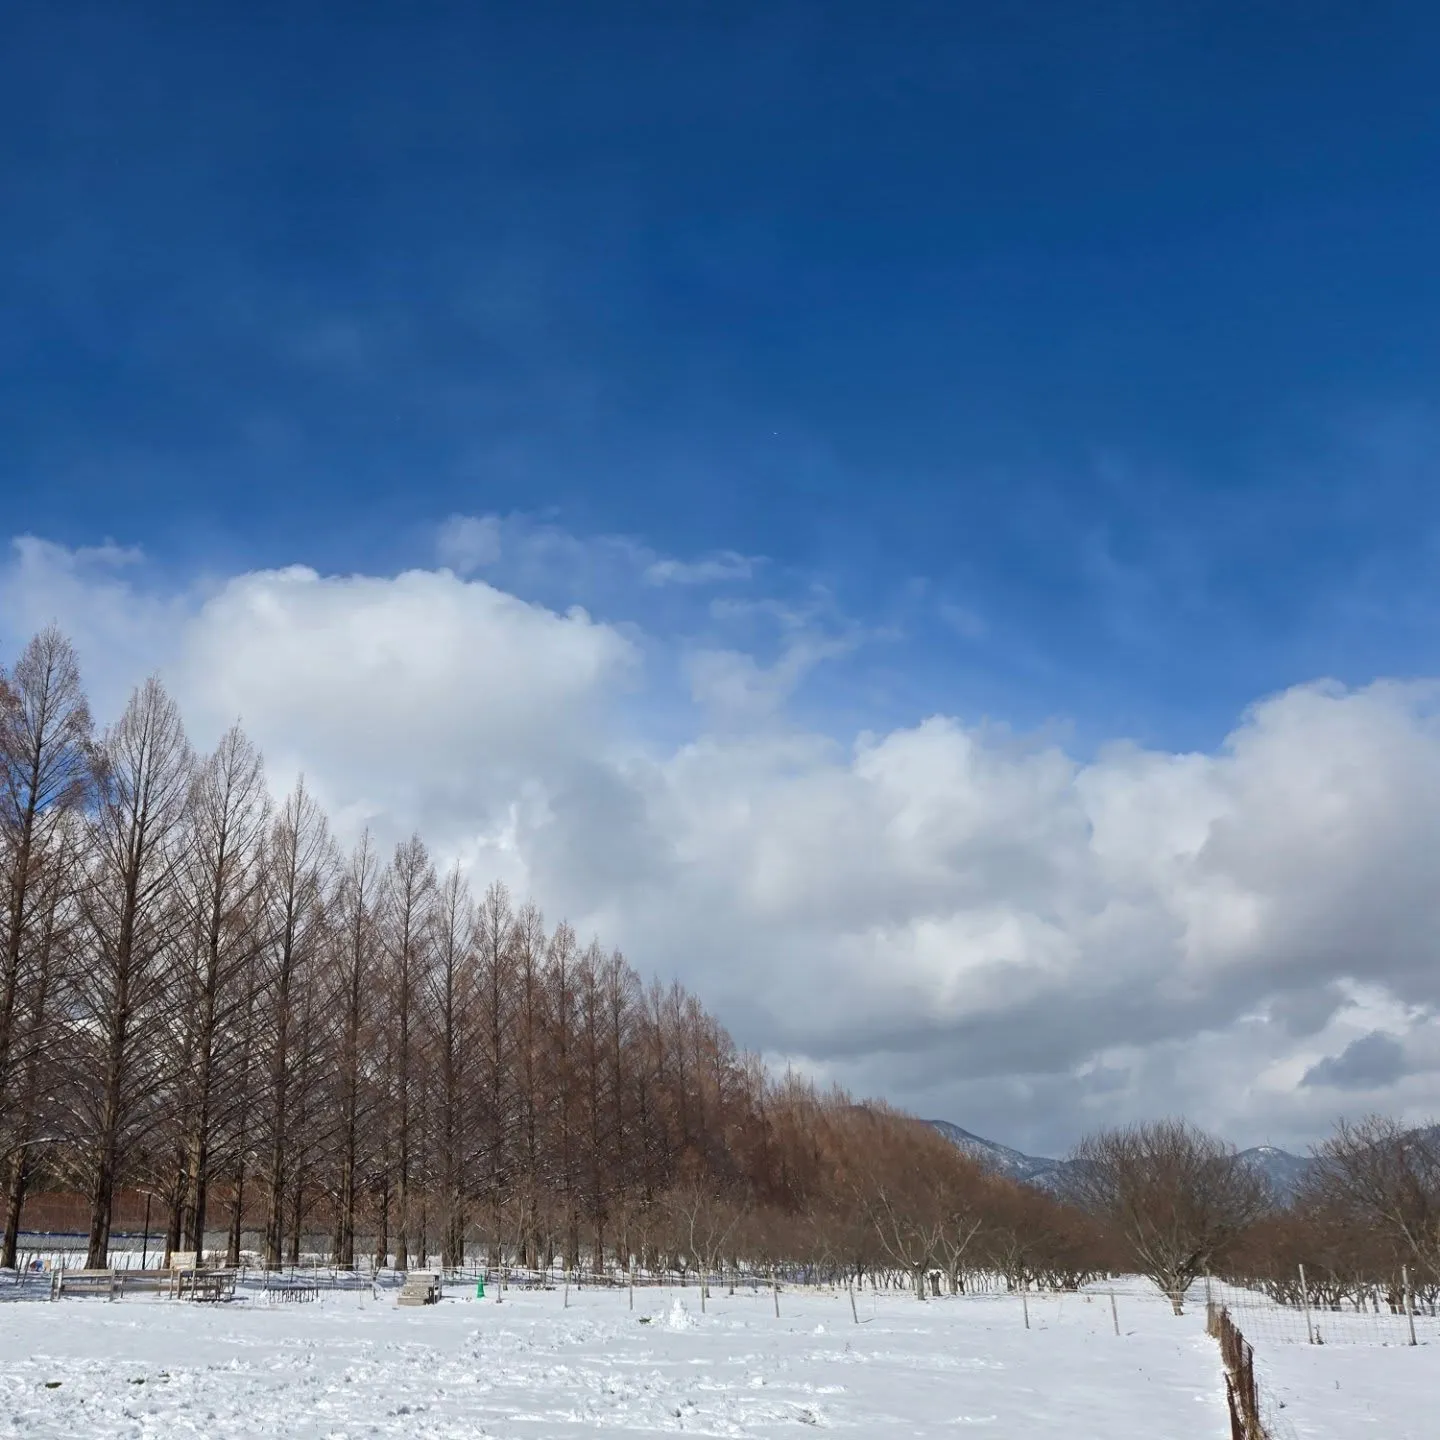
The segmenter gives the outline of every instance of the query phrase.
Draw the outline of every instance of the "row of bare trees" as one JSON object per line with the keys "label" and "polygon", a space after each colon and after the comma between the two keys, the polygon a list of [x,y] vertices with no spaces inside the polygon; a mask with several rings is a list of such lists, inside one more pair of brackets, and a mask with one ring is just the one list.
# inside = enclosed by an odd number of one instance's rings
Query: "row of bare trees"
{"label": "row of bare trees", "polygon": [[910,1119],[770,1077],[681,986],[643,985],[626,961],[492,886],[476,899],[459,869],[438,870],[418,836],[383,857],[368,834],[343,852],[304,782],[273,801],[260,756],[237,726],[206,756],[192,752],[176,704],[156,679],[138,687],[117,722],[96,737],[70,643],[52,628],[36,636],[0,684],[0,852],[5,902],[0,998],[0,1156],[5,1222],[0,1264],[13,1266],[27,1195],[40,1188],[85,1196],[91,1265],[106,1263],[118,1195],[140,1188],[160,1202],[170,1250],[199,1250],[220,1233],[233,1260],[252,1230],[269,1265],[297,1257],[304,1236],[325,1232],[336,1263],[352,1267],[367,1244],[400,1267],[435,1250],[457,1265],[474,1238],[525,1263],[601,1264],[642,1254],[709,1271],[741,1253],[857,1274],[904,1273],[921,1292],[926,1271],[939,1267],[958,1285],[968,1256],[983,1251],[1013,1277],[1083,1270],[1054,1203],[988,1178],[932,1131]]}
{"label": "row of bare trees", "polygon": [[1182,1122],[1172,1121],[1104,1133],[1081,1142],[1064,1172],[1064,1197],[1102,1223],[1116,1245],[1122,1267],[1150,1276],[1179,1309],[1188,1286],[1210,1273],[1265,1292],[1282,1304],[1399,1310],[1407,1293],[1433,1312],[1440,1300],[1440,1126],[1414,1127],[1388,1117],[1372,1116],[1357,1122],[1343,1121],[1315,1150],[1294,1193],[1277,1196],[1264,1176],[1233,1150]]}
{"label": "row of bare trees", "polygon": [[336,1263],[352,1267],[366,1250],[401,1267],[436,1251],[453,1266],[474,1246],[527,1263],[662,1263],[712,1274],[739,1261],[956,1291],[978,1270],[1017,1284],[1073,1285],[1116,1268],[1147,1273],[1178,1305],[1197,1275],[1228,1272],[1280,1287],[1293,1260],[1336,1287],[1408,1266],[1428,1284],[1440,1284],[1440,1138],[1377,1120],[1342,1128],[1321,1150],[1300,1199],[1284,1210],[1234,1151],[1179,1121],[1103,1133],[1081,1144],[1053,1195],[987,1175],[932,1128],[890,1110],[769,1076],[682,987],[643,983],[623,958],[491,886],[477,899],[458,868],[440,873],[418,836],[382,856],[368,834],[343,851],[304,782],[273,800],[260,756],[237,726],[206,756],[192,752],[176,704],[156,679],[139,687],[116,722],[96,737],[71,645],[52,628],[35,637],[0,683],[0,1158],[4,1218],[0,1265],[14,1266],[27,1195],[41,1189],[85,1196],[91,1265],[105,1264],[119,1194],[139,1188],[159,1200],[170,1249],[196,1251],[221,1232],[232,1260],[251,1231],[269,1265],[297,1258],[305,1236],[324,1234]]}
{"label": "row of bare trees", "polygon": [[988,1173],[930,1126],[878,1104],[853,1105],[843,1095],[817,1096],[806,1085],[792,1082],[771,1096],[771,1144],[782,1154],[790,1205],[757,1206],[692,1185],[676,1187],[666,1196],[658,1216],[674,1266],[712,1274],[743,1259],[754,1267],[795,1269],[834,1282],[909,1287],[922,1301],[930,1287],[960,1294],[977,1274],[1014,1288],[1073,1288],[1109,1269],[1106,1237],[1089,1218],[1051,1196]]}
{"label": "row of bare trees", "polygon": [[340,1264],[354,1264],[357,1233],[368,1231],[404,1267],[425,1223],[453,1257],[471,1213],[525,1197],[531,1211],[558,1194],[566,1215],[566,1254],[577,1257],[583,1229],[599,1255],[617,1196],[659,1194],[686,1168],[718,1185],[737,1182],[761,1076],[696,1000],[678,987],[643,986],[624,960],[511,900],[495,885],[476,904],[458,870],[440,876],[418,837],[381,858],[368,835],[342,855],[304,782],[272,805],[260,757],[237,727],[206,757],[191,753],[176,704],[155,679],[137,689],[119,720],[96,740],[70,644],[49,629],[27,646],[0,694],[0,849],[6,900],[0,994],[0,1156],[5,1169],[5,1262],[12,1263],[25,1195],[37,1179],[82,1190],[89,1199],[91,1263],[105,1262],[117,1189],[140,1184],[165,1200],[172,1246],[201,1249],[222,1194],[237,1248],[242,1214],[263,1208],[266,1257],[273,1262],[323,1210]]}
{"label": "row of bare trees", "polygon": [[1406,1278],[1412,1295],[1433,1312],[1440,1299],[1440,1127],[1412,1127],[1387,1117],[1373,1116],[1354,1123],[1344,1122],[1317,1148],[1305,1178],[1289,1205],[1269,1212],[1248,1232],[1229,1265],[1236,1278],[1267,1292],[1282,1303],[1299,1304],[1306,1295],[1313,1306],[1400,1309]]}

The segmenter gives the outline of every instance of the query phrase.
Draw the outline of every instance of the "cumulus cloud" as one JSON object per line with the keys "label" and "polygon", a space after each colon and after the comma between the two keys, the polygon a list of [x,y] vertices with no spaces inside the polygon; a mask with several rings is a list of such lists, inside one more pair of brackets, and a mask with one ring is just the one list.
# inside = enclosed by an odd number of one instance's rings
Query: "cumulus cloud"
{"label": "cumulus cloud", "polygon": [[761,661],[740,643],[681,650],[698,702],[688,736],[645,721],[664,655],[640,662],[635,633],[582,610],[537,606],[451,566],[387,576],[324,576],[305,568],[257,572],[168,592],[143,567],[24,540],[0,572],[4,652],[52,617],[76,635],[102,714],[113,713],[124,686],[157,666],[176,691],[202,744],[240,715],[281,777],[303,767],[346,827],[368,822],[392,839],[415,825],[483,882],[496,876],[624,949],[641,969],[684,979],[723,1014],[742,1042],[846,1083],[1032,1148],[1063,1147],[1089,1124],[1183,1110],[1241,1140],[1300,1144],[1324,1130],[1347,1092],[1420,1119],[1437,1106],[1439,972],[1432,959],[1440,899],[1431,871],[1440,836],[1440,689],[1429,682],[1299,686],[1257,702],[1213,753],[1168,753],[1119,742],[1083,759],[1056,744],[938,714],[885,732],[836,738],[795,724],[785,705],[821,644],[801,625],[784,631],[798,658]]}
{"label": "cumulus cloud", "polygon": [[116,714],[130,685],[157,669],[178,698],[197,744],[208,745],[237,717],[263,749],[272,772],[283,784],[302,770],[351,830],[369,822],[392,837],[418,825],[442,845],[505,833],[513,824],[513,808],[541,778],[563,775],[606,738],[610,699],[636,680],[640,659],[630,639],[575,606],[562,614],[446,571],[408,571],[392,577],[322,576],[304,566],[243,574],[157,600],[132,582],[58,547],[24,539],[0,575],[6,649],[12,653],[27,633],[54,619],[75,638],[100,716]]}
{"label": "cumulus cloud", "polygon": [[448,832],[470,806],[487,815],[533,777],[561,768],[593,741],[601,700],[637,661],[629,641],[576,607],[563,615],[528,604],[478,581],[461,582],[443,573],[411,571],[392,578],[327,577],[299,568],[237,577],[204,601],[186,630],[174,682],[188,714],[212,728],[240,715],[272,760],[287,772],[319,764],[333,802],[363,805],[374,818],[410,816]]}

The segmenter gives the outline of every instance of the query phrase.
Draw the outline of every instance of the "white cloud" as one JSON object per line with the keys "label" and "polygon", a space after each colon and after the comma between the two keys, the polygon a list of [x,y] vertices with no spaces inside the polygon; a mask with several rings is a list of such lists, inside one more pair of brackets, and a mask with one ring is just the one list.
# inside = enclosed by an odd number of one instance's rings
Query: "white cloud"
{"label": "white cloud", "polygon": [[392,837],[418,824],[442,844],[506,825],[513,805],[541,777],[561,773],[608,738],[608,701],[637,673],[639,658],[630,640],[577,607],[561,614],[445,571],[410,571],[391,577],[323,577],[304,567],[249,573],[160,599],[58,547],[26,540],[0,575],[5,621],[0,641],[11,653],[37,627],[54,619],[74,637],[101,718],[117,713],[128,687],[156,668],[177,696],[197,744],[208,744],[238,716],[265,752],[273,774],[286,781],[303,768],[331,806],[355,825],[372,821]]}
{"label": "white cloud", "polygon": [[146,577],[140,550],[110,544],[70,549],[29,535],[12,539],[8,563],[0,564],[0,645],[12,655],[24,639],[52,621],[60,624],[72,637],[83,655],[92,659],[89,685],[93,708],[100,716],[117,713],[131,685],[176,651],[189,611],[189,597],[141,588]]}
{"label": "white cloud", "polygon": [[600,585],[610,589],[639,586],[650,589],[674,586],[696,588],[751,579],[758,561],[730,550],[690,559],[662,556],[638,540],[626,535],[604,535],[581,538],[541,517],[520,513],[505,515],[451,515],[438,527],[435,539],[437,560],[463,576],[483,569],[500,571],[510,581],[523,584],[560,579],[577,592]]}
{"label": "white cloud", "polygon": [[496,874],[624,949],[643,970],[681,977],[723,1012],[743,1042],[801,1059],[822,1073],[1024,1145],[1062,1145],[1087,1124],[1183,1108],[1241,1140],[1304,1141],[1354,1096],[1419,1118],[1440,1106],[1440,969],[1432,957],[1440,910],[1433,858],[1440,850],[1440,687],[1428,683],[1300,686],[1257,703],[1215,753],[1174,754],[1118,743],[1085,762],[1060,747],[942,716],[842,743],[787,723],[785,700],[828,646],[855,643],[780,621],[786,645],[768,665],[740,646],[690,650],[689,676],[708,713],[684,744],[654,744],[634,699],[621,712],[613,698],[643,679],[632,634],[579,610],[550,610],[447,570],[329,578],[303,568],[245,574],[177,594],[160,591],[145,567],[23,540],[0,572],[0,649],[10,654],[28,631],[54,617],[76,636],[102,715],[114,714],[125,685],[157,666],[176,690],[202,744],[239,714],[282,777],[302,765],[346,825],[370,819],[391,838],[415,826],[486,880]]}
{"label": "white cloud", "polygon": [[641,575],[645,583],[654,586],[671,584],[686,585],[702,585],[748,579],[753,576],[755,561],[730,550],[714,556],[695,561],[683,561],[675,559],[657,559],[647,564]]}
{"label": "white cloud", "polygon": [[729,725],[760,722],[778,714],[806,677],[819,663],[851,653],[859,641],[854,636],[832,637],[817,634],[801,634],[790,637],[777,659],[767,666],[750,654],[732,649],[696,648],[686,657],[685,666],[692,700],[708,712],[712,719]]}
{"label": "white cloud", "polygon": [[477,517],[456,515],[449,518],[441,525],[437,537],[437,553],[441,563],[463,576],[468,576],[477,570],[493,565],[500,560],[502,552],[500,521],[496,516]]}

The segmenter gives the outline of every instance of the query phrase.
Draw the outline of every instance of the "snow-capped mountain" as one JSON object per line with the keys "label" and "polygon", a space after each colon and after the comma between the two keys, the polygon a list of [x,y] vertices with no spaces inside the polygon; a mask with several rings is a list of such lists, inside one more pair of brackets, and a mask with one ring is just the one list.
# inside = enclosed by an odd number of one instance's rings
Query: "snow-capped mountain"
{"label": "snow-capped mountain", "polygon": [[[1070,1161],[1030,1155],[974,1134],[948,1121],[931,1120],[926,1122],[991,1172],[1047,1190],[1058,1189]],[[1312,1161],[1266,1144],[1240,1152],[1240,1158],[1265,1177],[1278,1198],[1287,1201],[1294,1195],[1307,1173]]]}
{"label": "snow-capped mountain", "polygon": [[1045,1186],[1045,1177],[1051,1176],[1062,1167],[1063,1162],[1045,1157],[1035,1157],[976,1135],[945,1120],[928,1120],[930,1125],[989,1171],[1018,1181]]}
{"label": "snow-capped mountain", "polygon": [[1293,1197],[1306,1177],[1313,1162],[1309,1158],[1301,1157],[1273,1146],[1263,1145],[1240,1152],[1240,1158],[1268,1181],[1278,1199],[1285,1201]]}

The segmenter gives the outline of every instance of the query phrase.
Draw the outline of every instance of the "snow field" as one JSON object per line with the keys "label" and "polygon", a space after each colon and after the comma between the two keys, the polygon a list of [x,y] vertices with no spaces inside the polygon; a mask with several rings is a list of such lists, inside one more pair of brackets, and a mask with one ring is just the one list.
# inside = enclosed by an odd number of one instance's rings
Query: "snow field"
{"label": "snow field", "polygon": [[1363,1440],[1370,1436],[1385,1440],[1434,1440],[1440,1433],[1440,1346],[1423,1343],[1413,1348],[1406,1345],[1278,1344],[1255,1345],[1256,1376],[1273,1440]]}
{"label": "snow field", "polygon": [[334,1295],[309,1306],[193,1305],[145,1297],[0,1305],[0,1435],[32,1437],[326,1437],[579,1437],[602,1431],[636,1435],[782,1436],[807,1426],[876,1437],[981,1434],[1037,1440],[1162,1440],[1227,1435],[1219,1357],[1198,1315],[1175,1320],[1158,1304],[1123,1301],[1121,1337],[1115,1337],[1105,1297],[1031,1298],[1027,1332],[1018,1299],[964,1298],[919,1304],[911,1296],[863,1296],[856,1326],[845,1292],[785,1292],[778,1321],[768,1293],[715,1296],[702,1316],[694,1289],[638,1291],[633,1315],[624,1292],[573,1291],[566,1310],[559,1292],[508,1292],[502,1304],[454,1293],[437,1307],[403,1310],[365,1295]]}
{"label": "snow field", "polygon": [[[1412,1317],[1417,1346],[1409,1346],[1410,1325],[1402,1314],[1311,1308],[1309,1324],[1325,1343],[1310,1345],[1305,1311],[1278,1305],[1262,1294],[1214,1281],[1211,1288],[1253,1348],[1262,1413],[1273,1440],[1362,1440],[1366,1435],[1384,1436],[1386,1440],[1433,1440],[1440,1432],[1436,1409],[1440,1388],[1440,1318],[1423,1313]],[[1192,1293],[1192,1303],[1205,1292],[1199,1285]]]}

